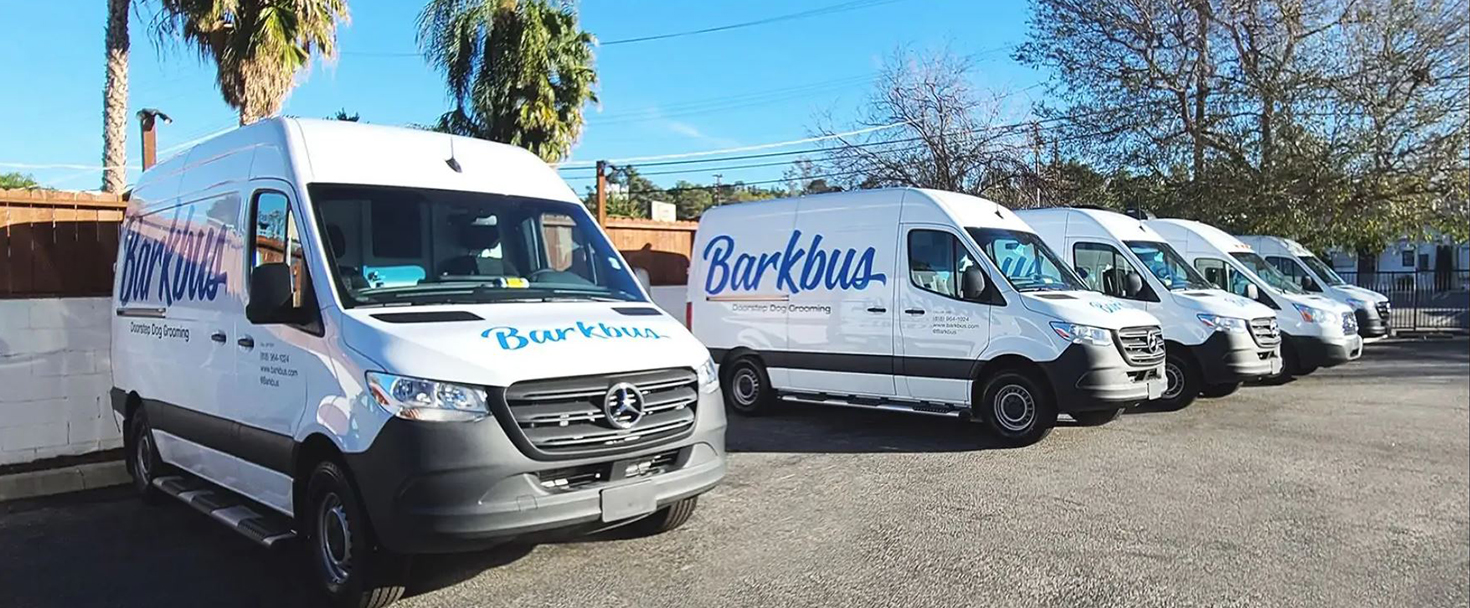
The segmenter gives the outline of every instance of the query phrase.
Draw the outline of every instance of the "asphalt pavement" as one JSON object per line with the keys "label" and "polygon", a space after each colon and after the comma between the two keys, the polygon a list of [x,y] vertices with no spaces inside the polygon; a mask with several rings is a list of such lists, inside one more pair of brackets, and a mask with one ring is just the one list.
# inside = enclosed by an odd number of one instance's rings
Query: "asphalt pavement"
{"label": "asphalt pavement", "polygon": [[[1470,595],[1470,342],[1459,340],[1370,344],[1362,360],[1279,386],[1247,387],[1227,398],[1200,401],[1181,412],[1136,412],[1098,429],[1063,425],[1038,446],[993,450],[975,428],[949,419],[888,412],[793,406],[773,417],[730,421],[730,477],[704,499],[693,521],[678,531],[652,538],[603,537],[589,540],[419,559],[405,608],[437,606],[903,606],[1467,606]],[[180,504],[146,508],[123,487],[0,506],[0,606],[16,608],[110,606],[316,606],[303,558],[293,551],[265,551]]]}

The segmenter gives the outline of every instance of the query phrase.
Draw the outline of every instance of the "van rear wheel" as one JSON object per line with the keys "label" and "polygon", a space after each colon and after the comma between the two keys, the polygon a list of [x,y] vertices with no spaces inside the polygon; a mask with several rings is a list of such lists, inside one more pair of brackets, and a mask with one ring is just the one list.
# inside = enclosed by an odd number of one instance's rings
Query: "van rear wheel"
{"label": "van rear wheel", "polygon": [[990,433],[1008,447],[1022,447],[1038,442],[1050,433],[1056,422],[1057,410],[1051,396],[1029,375],[1019,371],[1003,371],[986,382],[978,400],[972,406],[974,413],[983,421]]}
{"label": "van rear wheel", "polygon": [[128,452],[127,468],[132,477],[134,488],[145,504],[157,504],[162,502],[163,493],[153,486],[153,482],[163,471],[165,466],[157,449],[146,414],[140,407],[130,419],[129,436],[130,448]]}
{"label": "van rear wheel", "polygon": [[317,466],[308,481],[306,521],[297,524],[305,533],[310,560],[321,586],[335,606],[355,608],[379,608],[389,605],[402,597],[408,579],[409,557],[384,551],[373,543],[364,511],[344,469],[333,461],[324,461]]}
{"label": "van rear wheel", "polygon": [[726,381],[722,383],[725,400],[730,409],[741,415],[754,416],[769,413],[775,400],[775,393],[770,383],[768,374],[759,360],[753,357],[742,357],[729,365],[729,370],[726,374]]}
{"label": "van rear wheel", "polygon": [[630,524],[633,531],[642,536],[651,536],[674,530],[682,526],[690,520],[696,509],[698,496],[694,496],[680,500],[671,505],[665,507],[642,519]]}

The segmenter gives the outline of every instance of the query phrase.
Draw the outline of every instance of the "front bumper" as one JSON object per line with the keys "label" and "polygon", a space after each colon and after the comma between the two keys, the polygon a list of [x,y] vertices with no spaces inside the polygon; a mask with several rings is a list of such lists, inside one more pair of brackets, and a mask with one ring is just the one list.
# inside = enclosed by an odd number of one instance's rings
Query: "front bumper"
{"label": "front bumper", "polygon": [[[645,483],[658,508],[712,489],[726,474],[724,407],[719,393],[700,394],[695,429],[683,439],[609,456],[571,460],[540,461],[529,458],[510,440],[500,422],[490,417],[471,423],[441,423],[391,419],[365,452],[344,455],[380,543],[389,550],[401,553],[439,553],[477,550],[516,539],[532,539],[562,533],[591,531],[621,522],[603,520],[602,491]],[[606,464],[605,480],[568,490],[547,488],[541,475],[554,471],[587,470]],[[624,471],[630,466],[673,451],[676,464],[671,470],[630,479]]]}
{"label": "front bumper", "polygon": [[1207,384],[1223,384],[1243,382],[1273,375],[1281,372],[1282,362],[1278,347],[1262,348],[1249,334],[1216,331],[1204,342],[1191,348],[1200,366],[1202,381]]}
{"label": "front bumper", "polygon": [[1386,324],[1384,320],[1376,314],[1363,309],[1356,309],[1355,315],[1358,326],[1358,334],[1364,338],[1375,338],[1386,336],[1389,332]]}
{"label": "front bumper", "polygon": [[1058,411],[1065,413],[1071,412],[1113,409],[1130,406],[1161,396],[1166,384],[1162,360],[1153,366],[1141,367],[1131,365],[1124,360],[1117,348],[1077,344],[1071,344],[1054,361],[1040,363],[1046,373],[1056,400]]}
{"label": "front bumper", "polygon": [[1327,338],[1316,336],[1295,336],[1283,333],[1283,339],[1289,343],[1297,355],[1301,367],[1306,368],[1332,367],[1360,358],[1362,351],[1363,340],[1359,335],[1341,336]]}

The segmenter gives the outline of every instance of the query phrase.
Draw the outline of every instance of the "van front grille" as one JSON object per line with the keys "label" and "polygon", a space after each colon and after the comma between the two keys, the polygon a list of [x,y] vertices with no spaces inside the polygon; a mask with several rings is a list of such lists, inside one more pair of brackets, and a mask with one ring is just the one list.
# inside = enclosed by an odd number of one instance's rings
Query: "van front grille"
{"label": "van front grille", "polygon": [[1390,314],[1391,309],[1389,301],[1376,302],[1376,310],[1380,319],[1386,323]]}
{"label": "van front grille", "polygon": [[[530,381],[513,384],[503,392],[503,401],[508,419],[505,425],[524,451],[533,457],[576,457],[623,453],[687,435],[693,429],[698,398],[697,376],[692,369],[676,368],[638,372]],[[612,394],[615,386],[625,389]]]}
{"label": "van front grille", "polygon": [[1159,364],[1165,357],[1165,350],[1161,330],[1158,326],[1140,326],[1121,329],[1117,332],[1119,347],[1125,359],[1130,365],[1139,366],[1149,366]]}
{"label": "van front grille", "polygon": [[652,476],[675,470],[681,467],[681,456],[690,451],[689,447],[630,459],[539,471],[537,475],[540,485],[547,490],[556,491],[572,491],[595,486],[609,481]]}
{"label": "van front grille", "polygon": [[1265,348],[1273,348],[1280,344],[1281,339],[1278,325],[1275,317],[1263,317],[1250,320],[1250,331],[1253,338],[1258,345]]}

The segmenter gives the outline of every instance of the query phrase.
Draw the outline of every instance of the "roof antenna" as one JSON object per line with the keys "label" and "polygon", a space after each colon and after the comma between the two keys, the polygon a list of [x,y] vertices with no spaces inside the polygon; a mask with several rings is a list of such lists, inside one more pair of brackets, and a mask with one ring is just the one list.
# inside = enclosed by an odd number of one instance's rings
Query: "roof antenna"
{"label": "roof antenna", "polygon": [[462,168],[455,156],[453,135],[451,135],[449,144],[450,150],[450,154],[449,158],[445,160],[445,163],[453,170],[458,173],[462,173]]}
{"label": "roof antenna", "polygon": [[993,203],[995,210],[995,214],[999,219],[1004,219],[1004,215],[1002,213],[1002,207],[997,203]]}

